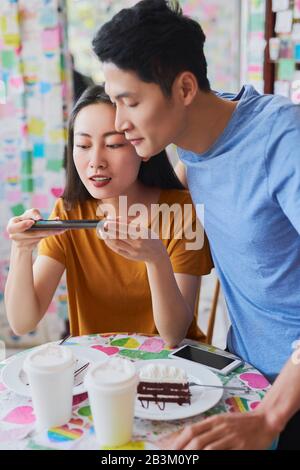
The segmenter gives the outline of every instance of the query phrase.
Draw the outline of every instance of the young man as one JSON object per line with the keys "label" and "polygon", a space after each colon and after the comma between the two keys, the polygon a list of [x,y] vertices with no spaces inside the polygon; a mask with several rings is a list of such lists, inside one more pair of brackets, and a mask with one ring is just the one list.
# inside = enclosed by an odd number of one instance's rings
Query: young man
{"label": "young man", "polygon": [[182,181],[188,186],[195,204],[205,204],[205,228],[209,238],[214,261],[227,303],[232,325],[228,338],[229,349],[265,373],[275,383],[258,408],[246,414],[227,414],[211,418],[186,429],[174,444],[176,448],[234,448],[253,449],[266,448],[277,435],[282,432],[279,448],[300,448],[300,416],[296,413],[300,407],[300,361],[290,358],[293,343],[300,335],[300,108],[281,97],[259,95],[252,86],[244,86],[237,96],[216,94],[210,88],[203,49],[205,37],[198,23],[182,15],[179,7],[172,8],[165,0],[144,0],[133,7],[120,12],[100,29],[93,42],[94,50],[103,63],[107,91],[116,107],[116,128],[130,140],[141,157],[146,159],[156,154],[172,142],[176,144],[181,161],[178,171]]}

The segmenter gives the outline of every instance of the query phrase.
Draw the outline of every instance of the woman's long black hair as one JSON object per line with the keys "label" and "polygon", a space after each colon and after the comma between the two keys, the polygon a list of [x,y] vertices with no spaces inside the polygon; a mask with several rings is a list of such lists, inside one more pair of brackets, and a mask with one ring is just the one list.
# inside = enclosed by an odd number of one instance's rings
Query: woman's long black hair
{"label": "woman's long black hair", "polygon": [[[90,199],[94,199],[92,195],[88,192],[81,180],[76,169],[73,158],[74,136],[74,122],[80,110],[89,105],[97,103],[104,103],[112,105],[109,96],[105,93],[103,85],[96,85],[89,88],[84,92],[76,103],[70,115],[68,130],[68,142],[66,160],[66,184],[64,192],[62,196],[66,208],[72,208],[76,204]],[[184,189],[175,172],[169,160],[165,150],[149,159],[147,162],[142,161],[138,175],[138,180],[147,186],[157,187],[161,189]]]}

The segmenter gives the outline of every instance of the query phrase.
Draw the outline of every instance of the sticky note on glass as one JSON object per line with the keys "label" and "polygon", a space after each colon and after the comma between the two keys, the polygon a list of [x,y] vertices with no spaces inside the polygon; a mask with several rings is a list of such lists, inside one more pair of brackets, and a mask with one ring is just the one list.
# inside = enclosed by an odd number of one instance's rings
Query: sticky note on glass
{"label": "sticky note on glass", "polygon": [[19,34],[5,34],[4,33],[3,38],[4,45],[15,48],[17,48],[19,47],[21,42]]}
{"label": "sticky note on glass", "polygon": [[47,29],[42,32],[42,46],[44,51],[51,51],[59,48],[60,42],[59,34],[59,30],[58,28],[54,28],[52,29]]}
{"label": "sticky note on glass", "polygon": [[294,19],[300,19],[300,0],[294,0]]}
{"label": "sticky note on glass", "polygon": [[21,188],[23,192],[27,192],[32,193],[34,189],[34,183],[32,178],[25,178],[27,179],[22,179],[21,184]]}
{"label": "sticky note on glass", "polygon": [[251,13],[249,24],[249,29],[251,33],[263,31],[264,29],[264,25],[265,19],[263,14],[259,13],[253,13],[252,15]]}
{"label": "sticky note on glass", "polygon": [[300,42],[299,44],[295,44],[294,49],[294,57],[296,61],[300,61]]}
{"label": "sticky note on glass", "polygon": [[288,81],[282,81],[278,80],[274,82],[274,94],[283,96],[289,98],[290,96],[290,82]]}
{"label": "sticky note on glass", "polygon": [[23,204],[18,204],[11,207],[12,214],[15,216],[18,216],[24,213],[26,209],[25,208]]}
{"label": "sticky note on glass", "polygon": [[45,146],[43,142],[35,142],[33,146],[33,157],[36,158],[43,158],[45,155]]}
{"label": "sticky note on glass", "polygon": [[28,123],[28,129],[30,134],[41,137],[43,136],[45,124],[44,121],[35,118],[31,118]]}
{"label": "sticky note on glass", "polygon": [[272,10],[273,12],[277,12],[281,11],[286,10],[289,8],[289,0],[272,0]]}
{"label": "sticky note on glass", "polygon": [[42,193],[38,193],[33,195],[31,200],[32,204],[32,206],[38,209],[44,209],[49,207],[49,199],[48,195]]}
{"label": "sticky note on glass", "polygon": [[21,174],[24,175],[28,175],[32,174],[32,156],[30,151],[23,151],[21,154]]}
{"label": "sticky note on glass", "polygon": [[56,9],[53,7],[44,5],[43,8],[40,13],[40,24],[45,28],[52,28],[56,26],[57,26],[58,20],[58,15]]}
{"label": "sticky note on glass", "polygon": [[295,60],[293,59],[280,59],[278,63],[278,79],[281,80],[289,80],[287,81],[293,80],[295,72]]}
{"label": "sticky note on glass", "polygon": [[282,34],[289,33],[292,31],[293,19],[293,11],[291,10],[287,10],[285,11],[281,11],[276,14],[276,18],[275,31],[278,34]]}
{"label": "sticky note on glass", "polygon": [[48,160],[47,163],[47,170],[55,172],[59,172],[61,170],[62,166],[62,160]]}
{"label": "sticky note on glass", "polygon": [[7,191],[6,195],[6,199],[8,203],[12,204],[16,204],[20,202],[22,199],[22,194],[20,190],[18,188],[17,190]]}
{"label": "sticky note on glass", "polygon": [[11,69],[15,67],[16,61],[15,52],[12,50],[2,50],[1,53],[1,57],[2,67],[5,69]]}
{"label": "sticky note on glass", "polygon": [[11,76],[9,80],[9,86],[12,92],[15,93],[22,94],[24,91],[24,86],[23,77],[19,75],[14,75],[16,76]]}

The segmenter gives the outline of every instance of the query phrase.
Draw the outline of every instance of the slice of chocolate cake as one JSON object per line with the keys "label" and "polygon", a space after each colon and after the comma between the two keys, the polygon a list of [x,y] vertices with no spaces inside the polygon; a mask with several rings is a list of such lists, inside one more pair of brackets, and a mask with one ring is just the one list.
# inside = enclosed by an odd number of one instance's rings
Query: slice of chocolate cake
{"label": "slice of chocolate cake", "polygon": [[151,363],[140,369],[139,378],[139,382],[137,390],[139,399],[143,408],[148,408],[150,402],[155,402],[160,410],[165,410],[165,403],[176,403],[180,406],[184,404],[191,404],[191,395],[187,376],[184,370],[180,368],[171,365]]}

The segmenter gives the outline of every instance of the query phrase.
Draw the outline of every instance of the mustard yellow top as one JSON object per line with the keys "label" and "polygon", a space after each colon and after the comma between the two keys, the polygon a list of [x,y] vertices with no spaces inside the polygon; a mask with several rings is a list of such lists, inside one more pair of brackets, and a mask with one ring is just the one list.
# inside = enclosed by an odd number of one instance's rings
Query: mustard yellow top
{"label": "mustard yellow top", "polygon": [[[38,253],[52,258],[65,265],[68,295],[68,307],[71,331],[72,335],[79,335],[110,332],[131,332],[149,334],[157,334],[153,317],[151,297],[145,263],[126,259],[110,250],[97,235],[94,229],[68,230],[58,236],[52,236],[40,241]],[[199,276],[203,274],[209,274],[213,266],[208,243],[205,236],[204,248],[197,250],[186,250],[184,245],[192,240],[172,238],[172,229],[170,238],[166,239],[161,238],[168,252],[174,273],[183,273]],[[92,199],[79,204],[68,212],[64,209],[63,200],[59,198],[49,218],[59,217],[61,219],[95,219],[98,202]],[[158,203],[170,205],[177,203],[182,207],[186,204],[192,204],[189,192],[181,190],[162,190]],[[204,340],[205,336],[197,325],[197,308],[187,336],[193,339]],[[195,212],[193,208],[193,223],[195,223]],[[170,218],[172,226],[173,220],[172,213]]]}

